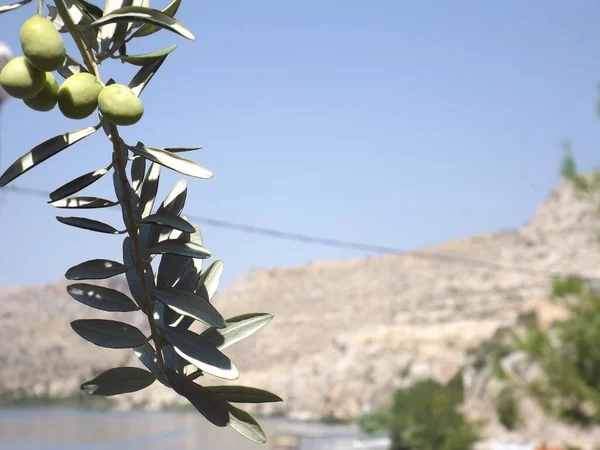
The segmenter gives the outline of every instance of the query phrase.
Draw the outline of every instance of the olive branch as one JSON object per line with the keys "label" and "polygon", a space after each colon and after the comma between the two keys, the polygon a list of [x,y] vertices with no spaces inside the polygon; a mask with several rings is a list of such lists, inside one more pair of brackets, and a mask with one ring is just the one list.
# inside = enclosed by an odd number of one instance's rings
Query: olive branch
{"label": "olive branch", "polygon": [[[87,119],[97,110],[98,122],[48,139],[21,156],[0,177],[0,187],[4,187],[36,166],[101,129],[111,143],[112,158],[105,167],[83,174],[49,193],[50,206],[67,210],[121,207],[124,227],[120,230],[109,224],[83,217],[58,216],[57,220],[66,225],[99,233],[123,235],[123,260],[93,259],[69,268],[64,277],[75,282],[66,287],[72,299],[98,310],[113,312],[140,312],[146,315],[150,332],[148,337],[138,328],[123,322],[99,319],[81,319],[71,322],[72,329],[82,338],[100,347],[132,350],[146,368],[120,367],[110,369],[81,385],[81,390],[92,395],[111,396],[143,390],[157,381],[186,399],[208,420],[216,426],[228,426],[252,441],[265,443],[266,436],[257,421],[247,412],[231,403],[257,403],[282,401],[274,394],[260,389],[236,385],[204,386],[193,381],[207,374],[230,381],[239,379],[239,371],[223,350],[258,331],[274,317],[266,313],[249,313],[225,319],[211,301],[218,288],[223,262],[216,260],[205,269],[202,262],[211,257],[198,226],[191,223],[182,215],[187,195],[186,179],[177,182],[159,206],[154,209],[162,167],[199,179],[209,179],[214,175],[198,163],[180,155],[203,147],[156,148],[138,142],[134,145],[123,141],[118,127],[133,125],[142,119],[145,110],[139,96],[177,45],[144,54],[128,54],[128,44],[165,29],[191,41],[195,36],[175,17],[182,0],[174,0],[162,10],[152,9],[148,0],[106,0],[104,8],[86,0],[57,0],[47,3],[47,17],[43,15],[45,1],[39,0],[36,14],[22,25],[20,37],[23,54],[9,61],[0,74],[0,84],[8,94],[35,111],[49,111],[58,106],[63,115],[74,120]],[[104,82],[100,73],[102,62],[115,59],[140,68],[126,86],[111,79]],[[111,172],[116,200],[75,195]],[[84,281],[105,279],[125,274],[130,294]],[[82,61],[66,53],[63,36],[72,38]],[[28,4],[32,0],[24,0],[0,8],[0,14]],[[201,334],[189,329],[195,323],[205,325]],[[53,73],[58,73],[63,79],[60,87]],[[152,263],[159,260],[155,274]]]}

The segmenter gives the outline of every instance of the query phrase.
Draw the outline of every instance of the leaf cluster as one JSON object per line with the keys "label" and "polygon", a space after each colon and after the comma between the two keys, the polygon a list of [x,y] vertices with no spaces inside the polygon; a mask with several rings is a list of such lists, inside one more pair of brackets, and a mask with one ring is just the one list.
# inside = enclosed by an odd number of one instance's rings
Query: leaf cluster
{"label": "leaf cluster", "polygon": [[[208,375],[227,380],[239,379],[239,371],[223,350],[257,332],[274,317],[266,313],[250,313],[224,318],[213,303],[224,263],[217,259],[206,267],[204,262],[212,256],[197,225],[190,223],[183,214],[187,196],[187,181],[183,179],[176,183],[164,199],[157,205],[157,194],[162,169],[169,169],[181,174],[201,179],[212,178],[212,172],[181,154],[201,149],[201,146],[160,148],[142,143],[128,144],[118,135],[118,127],[106,121],[99,112],[97,122],[47,139],[16,160],[0,177],[0,187],[4,187],[40,164],[102,129],[112,146],[112,158],[98,169],[78,176],[52,191],[48,202],[51,206],[69,211],[121,207],[123,219],[122,227],[81,216],[58,216],[57,220],[68,226],[122,238],[122,261],[98,258],[82,262],[68,269],[64,277],[75,282],[67,287],[68,294],[75,300],[94,309],[111,312],[137,312],[147,315],[150,335],[127,323],[101,319],[78,319],[71,323],[72,330],[88,342],[104,348],[132,350],[144,367],[117,367],[109,369],[81,385],[82,390],[91,395],[108,397],[143,390],[157,381],[185,398],[208,420],[216,426],[229,426],[250,440],[261,443],[267,441],[264,432],[252,416],[233,404],[282,401],[275,394],[256,388],[235,385],[203,386],[195,380]],[[59,73],[65,78],[81,72],[88,72],[100,77],[99,68],[105,60],[115,59],[140,68],[129,82],[129,86],[138,97],[177,46],[173,45],[145,54],[128,54],[131,42],[164,30],[192,40],[195,36],[175,17],[182,0],[174,0],[162,10],[152,9],[147,0],[106,0],[104,9],[89,0],[57,0],[47,4],[48,16],[59,32],[72,37],[81,53],[82,61],[69,54]],[[115,197],[107,199],[79,194],[110,173],[113,179]],[[126,278],[130,295],[111,288],[103,287],[89,282],[121,275]],[[0,7],[0,14],[28,4],[31,0]],[[204,331],[198,333],[190,330],[193,324],[200,324]],[[110,78],[105,85],[114,83]]]}

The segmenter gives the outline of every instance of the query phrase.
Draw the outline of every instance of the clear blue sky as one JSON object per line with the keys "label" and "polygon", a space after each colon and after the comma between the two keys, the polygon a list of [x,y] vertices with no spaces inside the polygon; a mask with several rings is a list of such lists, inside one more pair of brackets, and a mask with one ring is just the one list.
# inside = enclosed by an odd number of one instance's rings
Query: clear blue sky
{"label": "clear blue sky", "polygon": [[[600,122],[596,113],[597,83],[600,79],[600,4],[596,1],[428,1],[245,1],[210,2],[185,0],[178,16],[196,35],[194,43],[165,31],[130,48],[132,54],[175,44],[179,45],[143,94],[147,114],[140,123],[125,131],[125,138],[154,146],[205,145],[193,157],[216,173],[212,180],[191,180],[187,213],[316,235],[410,249],[476,233],[490,232],[522,225],[559,179],[556,169],[562,157],[561,138],[572,137],[576,159],[586,171],[600,165]],[[42,283],[61,279],[68,266],[96,257],[120,258],[121,239],[70,228],[58,223],[53,216],[70,214],[44,204],[44,200],[4,193],[0,205],[0,284]],[[253,268],[300,264],[311,261],[361,256],[365,253],[287,242],[203,225],[204,240],[214,256],[225,261],[225,283]],[[1,114],[2,169],[34,145],[56,134],[91,124],[93,120],[74,121],[63,118],[57,110],[47,114],[32,112],[17,101],[8,101]],[[104,166],[110,159],[110,146],[100,132],[20,178],[15,184],[49,191],[84,172]],[[0,39],[19,53],[18,33],[21,23],[36,10],[34,6],[0,16]],[[133,71],[112,63],[103,69],[103,77],[127,83]],[[111,181],[108,176],[85,194],[112,197]],[[87,215],[117,225],[121,219],[118,213],[102,210]],[[161,196],[181,177],[172,173],[161,180]],[[168,2],[152,1],[158,9]]]}

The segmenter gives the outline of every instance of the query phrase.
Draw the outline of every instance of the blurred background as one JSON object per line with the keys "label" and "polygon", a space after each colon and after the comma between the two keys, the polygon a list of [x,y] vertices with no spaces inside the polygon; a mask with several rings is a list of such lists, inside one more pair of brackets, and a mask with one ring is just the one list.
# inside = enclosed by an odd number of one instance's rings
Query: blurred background
{"label": "blurred background", "polygon": [[[457,450],[478,445],[486,449],[512,445],[593,448],[600,443],[595,420],[600,393],[587,378],[551,391],[582,400],[570,410],[590,410],[590,420],[570,420],[535,402],[520,407],[536,421],[507,427],[495,405],[508,395],[491,367],[535,367],[520,360],[532,347],[504,348],[492,362],[487,344],[502,330],[524,324],[531,313],[545,324],[566,318],[552,301],[555,277],[572,274],[592,279],[599,274],[595,198],[575,195],[572,172],[559,171],[569,141],[579,172],[591,174],[600,160],[594,147],[600,140],[597,105],[600,60],[596,55],[600,3],[592,1],[417,2],[316,2],[183,1],[177,16],[197,37],[193,42],[164,31],[131,44],[129,53],[143,53],[176,43],[177,47],[142,94],[146,113],[139,123],[122,131],[125,141],[156,147],[205,146],[190,157],[216,174],[211,180],[188,179],[188,197],[184,215],[201,227],[205,244],[224,265],[218,300],[229,316],[256,310],[275,313],[275,320],[231,355],[240,359],[241,382],[278,392],[285,403],[253,411],[265,419],[273,442],[282,434],[306,436],[295,448],[352,448],[362,442],[375,448]],[[48,193],[77,176],[109,164],[112,146],[101,131],[32,170],[0,192],[0,300],[6,307],[0,311],[0,394],[7,410],[0,414],[0,448],[173,448],[196,448],[202,438],[167,437],[137,444],[129,434],[150,435],[141,425],[114,432],[114,442],[99,436],[57,434],[48,430],[118,423],[113,415],[89,416],[71,411],[84,406],[77,389],[87,374],[106,367],[108,354],[82,341],[68,328],[69,321],[88,313],[64,293],[66,269],[90,258],[121,259],[121,239],[66,227],[54,218],[64,213],[46,204]],[[447,445],[448,435],[432,444],[410,440],[403,433],[412,419],[389,419],[395,394],[407,401],[438,388],[418,385],[426,379],[447,387],[461,379],[461,404],[470,420],[485,420],[476,438]],[[12,98],[0,106],[0,168],[4,170],[30,148],[57,134],[94,124],[94,120],[66,120],[57,109],[49,113],[34,112]],[[32,4],[0,16],[0,41],[15,55],[20,55],[19,28],[36,10]],[[154,414],[152,421],[166,434],[198,422],[215,437],[214,449],[230,448],[201,417]],[[133,395],[116,410],[158,410],[173,406],[162,400]],[[127,84],[137,69],[113,61],[101,66],[103,76]],[[329,427],[342,426],[344,438],[338,444],[314,438],[314,430],[297,431],[298,421],[311,422],[320,433],[334,433]],[[118,209],[110,208],[84,214],[119,227],[122,219]],[[90,188],[91,195],[113,199],[112,179],[105,177]],[[166,170],[160,175],[159,200],[183,176]],[[62,415],[39,410],[75,396]],[[457,441],[463,422],[444,423]],[[552,385],[530,377],[518,386]],[[231,432],[232,449],[248,445]],[[16,425],[37,424],[31,436]],[[163,9],[168,1],[152,0],[152,8]],[[569,294],[580,295],[583,288],[570,286]]]}

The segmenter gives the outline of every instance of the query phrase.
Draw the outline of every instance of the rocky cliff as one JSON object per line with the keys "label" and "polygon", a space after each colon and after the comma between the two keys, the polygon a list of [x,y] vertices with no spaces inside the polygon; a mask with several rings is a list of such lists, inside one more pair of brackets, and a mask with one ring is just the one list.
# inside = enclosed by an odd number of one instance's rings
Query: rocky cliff
{"label": "rocky cliff", "polygon": [[[391,390],[427,376],[446,381],[466,362],[466,351],[488,338],[500,327],[514,323],[519,313],[547,297],[550,273],[575,273],[600,277],[600,247],[595,237],[600,223],[591,207],[577,199],[568,185],[561,185],[540,205],[530,221],[520,229],[462,239],[410,253],[364,259],[320,262],[309,265],[250,271],[215,297],[225,318],[250,311],[274,313],[275,319],[253,336],[226,350],[243,374],[237,382],[271,390],[281,395],[286,402],[258,407],[255,412],[303,418],[353,418],[366,408],[387,403]],[[108,317],[76,303],[64,291],[66,283],[0,291],[0,393],[22,389],[31,394],[58,396],[76,390],[82,379],[111,365],[137,363],[131,352],[100,349],[80,339],[68,326],[74,318]],[[123,397],[123,405],[143,405],[155,408],[174,399],[157,382],[150,389]],[[141,314],[125,313],[118,316],[146,330]],[[468,263],[462,259],[489,261],[494,265]]]}

